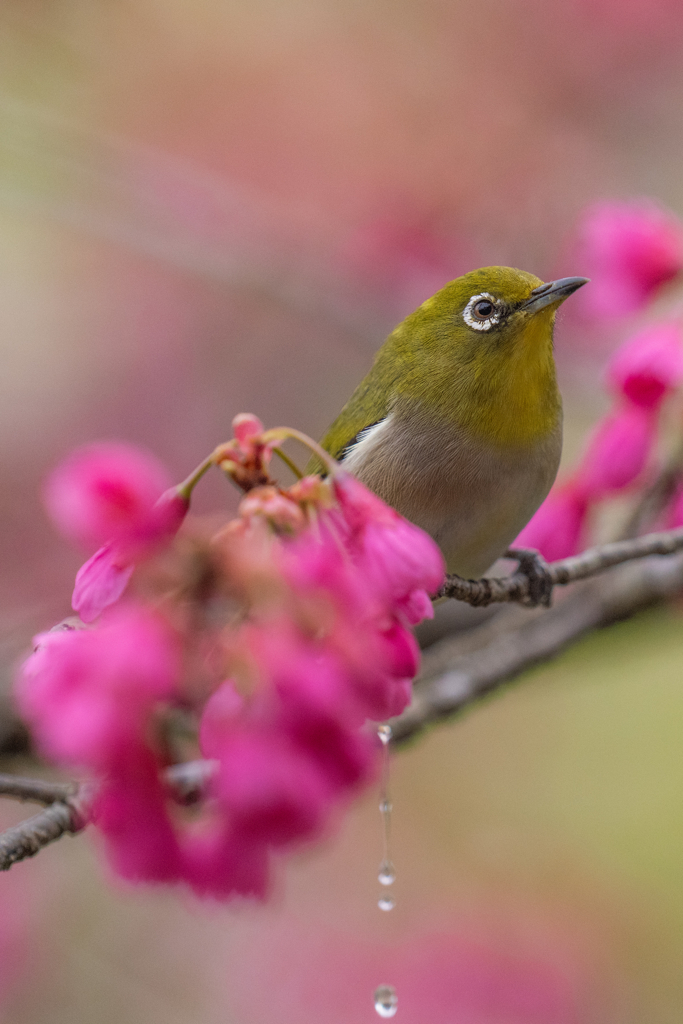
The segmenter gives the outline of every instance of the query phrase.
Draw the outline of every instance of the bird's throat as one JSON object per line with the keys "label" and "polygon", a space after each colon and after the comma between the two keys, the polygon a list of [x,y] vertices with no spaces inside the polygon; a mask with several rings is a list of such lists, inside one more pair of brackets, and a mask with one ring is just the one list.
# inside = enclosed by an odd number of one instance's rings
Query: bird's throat
{"label": "bird's throat", "polygon": [[455,420],[473,434],[502,445],[525,445],[549,436],[557,429],[561,416],[561,400],[557,387],[552,345],[552,329],[543,315],[531,319],[522,337],[518,338],[513,348],[502,353],[500,359],[488,359],[485,364],[470,368],[468,380],[459,381],[452,408]]}

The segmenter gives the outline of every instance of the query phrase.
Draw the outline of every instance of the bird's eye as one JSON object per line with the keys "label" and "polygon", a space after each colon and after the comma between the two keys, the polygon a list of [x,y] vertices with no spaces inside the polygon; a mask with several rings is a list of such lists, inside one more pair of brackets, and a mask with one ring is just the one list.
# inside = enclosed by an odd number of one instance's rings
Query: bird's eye
{"label": "bird's eye", "polygon": [[500,302],[496,300],[494,296],[487,293],[482,293],[472,297],[463,311],[463,317],[468,326],[479,331],[487,331],[499,323],[502,313]]}
{"label": "bird's eye", "polygon": [[488,319],[493,315],[495,307],[492,302],[486,299],[482,299],[473,306],[472,312],[474,316],[483,321]]}

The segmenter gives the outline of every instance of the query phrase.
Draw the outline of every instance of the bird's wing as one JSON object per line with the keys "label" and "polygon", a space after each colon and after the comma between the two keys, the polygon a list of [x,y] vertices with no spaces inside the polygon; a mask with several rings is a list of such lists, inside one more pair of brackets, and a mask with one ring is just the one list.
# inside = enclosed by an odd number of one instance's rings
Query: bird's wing
{"label": "bird's wing", "polygon": [[[384,418],[389,410],[389,393],[379,391],[372,371],[359,386],[321,440],[321,446],[335,458],[341,460],[366,431]],[[320,468],[312,459],[307,468],[307,472],[318,472]]]}

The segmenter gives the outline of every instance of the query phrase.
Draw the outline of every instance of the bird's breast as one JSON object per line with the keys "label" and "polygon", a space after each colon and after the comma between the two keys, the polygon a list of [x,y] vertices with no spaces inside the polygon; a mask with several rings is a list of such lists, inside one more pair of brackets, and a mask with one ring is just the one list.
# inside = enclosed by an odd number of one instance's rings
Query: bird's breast
{"label": "bird's breast", "polygon": [[363,434],[343,460],[343,465],[402,515],[429,533],[442,548],[449,571],[472,579],[481,576],[508,547],[544,500],[556,476],[561,450],[561,414],[550,431],[532,441],[518,445],[498,445],[469,434],[464,428],[424,413],[419,407],[398,408]]}

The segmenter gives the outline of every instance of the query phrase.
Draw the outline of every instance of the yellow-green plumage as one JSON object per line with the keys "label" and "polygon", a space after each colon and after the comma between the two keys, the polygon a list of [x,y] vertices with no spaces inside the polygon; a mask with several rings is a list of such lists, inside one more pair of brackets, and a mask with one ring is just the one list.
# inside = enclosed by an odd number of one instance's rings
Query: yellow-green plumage
{"label": "yellow-green plumage", "polygon": [[[545,285],[533,275],[509,268],[490,266],[452,281],[397,326],[378,352],[372,368],[321,441],[322,445],[398,511],[431,533],[443,548],[450,571],[479,576],[506,548],[545,497],[555,477],[561,448],[561,402],[556,383],[553,353],[553,327],[556,308],[584,279],[565,279]],[[490,306],[494,311],[492,318],[481,320],[478,313]]]}

